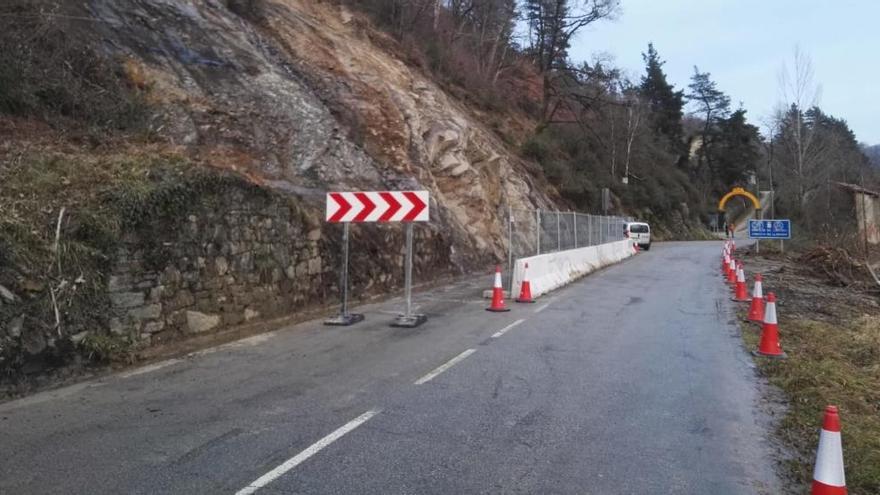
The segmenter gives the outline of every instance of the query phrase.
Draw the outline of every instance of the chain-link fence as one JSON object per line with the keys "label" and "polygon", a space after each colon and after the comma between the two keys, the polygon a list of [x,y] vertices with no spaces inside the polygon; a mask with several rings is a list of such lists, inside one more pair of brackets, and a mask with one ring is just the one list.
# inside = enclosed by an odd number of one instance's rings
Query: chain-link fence
{"label": "chain-link fence", "polygon": [[628,217],[592,215],[580,213],[540,210],[510,209],[508,216],[509,253],[510,261],[523,257],[608,243],[624,239],[624,224],[632,219]]}

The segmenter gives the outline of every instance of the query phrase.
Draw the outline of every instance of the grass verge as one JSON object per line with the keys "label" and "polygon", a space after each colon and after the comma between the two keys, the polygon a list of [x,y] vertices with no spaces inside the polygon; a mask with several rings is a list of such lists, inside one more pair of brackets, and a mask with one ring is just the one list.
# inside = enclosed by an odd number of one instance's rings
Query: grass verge
{"label": "grass verge", "polygon": [[[791,488],[793,493],[806,493],[812,478],[812,472],[824,407],[829,404],[839,405],[841,412],[846,479],[850,494],[880,494],[880,316],[864,314],[858,317],[827,321],[798,318],[786,318],[782,307],[779,320],[782,347],[790,357],[781,361],[756,358],[758,367],[771,383],[784,391],[789,400],[789,409],[780,424],[778,433],[782,440],[794,450],[795,457],[787,462],[789,473],[800,485]],[[743,338],[748,349],[756,349],[759,339],[759,326],[744,323]]]}

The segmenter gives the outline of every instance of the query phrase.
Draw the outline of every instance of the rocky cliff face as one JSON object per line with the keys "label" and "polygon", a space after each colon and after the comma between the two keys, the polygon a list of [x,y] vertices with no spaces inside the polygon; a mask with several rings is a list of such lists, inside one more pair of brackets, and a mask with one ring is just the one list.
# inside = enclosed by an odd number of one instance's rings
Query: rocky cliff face
{"label": "rocky cliff face", "polygon": [[260,184],[302,197],[320,209],[323,191],[334,189],[374,189],[423,188],[432,191],[434,226],[454,238],[451,260],[465,266],[464,253],[503,256],[503,223],[500,217],[503,204],[515,207],[549,206],[553,203],[510,150],[469,111],[421,73],[405,64],[385,48],[394,44],[345,8],[311,0],[265,0],[257,13],[216,0],[132,0],[124,2],[93,0],[88,2],[89,14],[97,19],[109,53],[124,58],[129,79],[142,87],[161,111],[154,126],[163,137],[181,145],[208,164],[244,173]]}

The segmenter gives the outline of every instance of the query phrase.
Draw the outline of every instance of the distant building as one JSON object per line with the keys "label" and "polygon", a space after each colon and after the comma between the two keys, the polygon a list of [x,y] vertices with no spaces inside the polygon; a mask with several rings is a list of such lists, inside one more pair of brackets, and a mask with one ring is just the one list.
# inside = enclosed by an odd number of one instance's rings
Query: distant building
{"label": "distant building", "polygon": [[869,190],[858,185],[836,182],[836,186],[851,193],[854,201],[854,207],[860,236],[863,236],[869,244],[876,245],[880,244],[880,192]]}

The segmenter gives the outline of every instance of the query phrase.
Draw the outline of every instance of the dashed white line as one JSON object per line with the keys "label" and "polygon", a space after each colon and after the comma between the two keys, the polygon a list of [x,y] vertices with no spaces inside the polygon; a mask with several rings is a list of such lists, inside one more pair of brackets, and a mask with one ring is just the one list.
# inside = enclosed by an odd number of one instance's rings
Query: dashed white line
{"label": "dashed white line", "polygon": [[346,434],[350,432],[382,411],[377,409],[375,410],[370,410],[334,431],[298,454],[249,484],[248,486],[236,492],[236,495],[249,495],[254,493],[308,459],[321,450],[325,448]]}
{"label": "dashed white line", "polygon": [[535,309],[535,313],[538,313],[542,311],[547,308],[550,304],[551,303],[547,303],[545,304],[540,306]]}
{"label": "dashed white line", "polygon": [[498,338],[500,337],[513,328],[518,325],[524,322],[526,320],[524,319],[520,319],[503,328],[497,332],[492,335],[491,338]]}
{"label": "dashed white line", "polygon": [[475,349],[468,349],[424,376],[415,382],[413,383],[416,385],[421,385],[431,380],[475,352]]}

